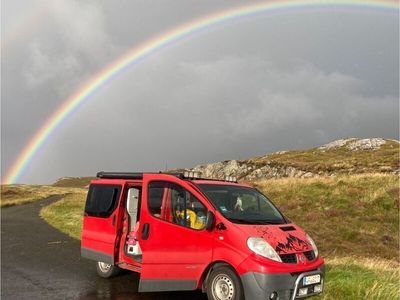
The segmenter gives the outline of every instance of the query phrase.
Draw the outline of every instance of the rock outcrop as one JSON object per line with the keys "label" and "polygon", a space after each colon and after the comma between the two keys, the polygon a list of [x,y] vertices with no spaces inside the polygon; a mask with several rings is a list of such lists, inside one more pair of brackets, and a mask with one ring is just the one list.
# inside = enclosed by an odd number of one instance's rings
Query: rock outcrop
{"label": "rock outcrop", "polygon": [[379,148],[387,142],[384,139],[380,138],[372,138],[362,139],[351,138],[347,139],[340,139],[318,147],[318,149],[323,151],[328,150],[330,150],[340,148],[345,146],[348,149],[352,151],[367,150],[374,150],[381,149]]}
{"label": "rock outcrop", "polygon": [[374,150],[381,149],[379,148],[387,142],[383,139],[381,138],[372,138],[370,139],[366,139],[356,140],[352,141],[346,145],[346,149],[347,148],[352,151],[367,150]]}

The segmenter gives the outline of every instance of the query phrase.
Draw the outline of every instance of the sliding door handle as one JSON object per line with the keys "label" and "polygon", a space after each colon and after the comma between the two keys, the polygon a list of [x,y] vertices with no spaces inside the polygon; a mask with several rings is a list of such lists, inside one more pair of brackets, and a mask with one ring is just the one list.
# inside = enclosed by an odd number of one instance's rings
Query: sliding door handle
{"label": "sliding door handle", "polygon": [[149,235],[150,228],[150,224],[149,223],[145,223],[143,226],[141,236],[142,240],[147,240]]}
{"label": "sliding door handle", "polygon": [[116,221],[116,216],[114,213],[112,220],[112,226],[115,227]]}

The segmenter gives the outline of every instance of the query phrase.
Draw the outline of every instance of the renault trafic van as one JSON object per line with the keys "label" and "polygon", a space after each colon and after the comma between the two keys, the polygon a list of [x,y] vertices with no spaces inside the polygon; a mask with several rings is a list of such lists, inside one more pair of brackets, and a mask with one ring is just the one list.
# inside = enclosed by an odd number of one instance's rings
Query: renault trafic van
{"label": "renault trafic van", "polygon": [[193,171],[184,174],[152,173],[123,173],[99,172],[96,179],[91,182],[85,206],[81,244],[81,253],[83,257],[96,261],[96,268],[99,275],[107,278],[116,275],[121,268],[140,273],[139,292],[162,291],[203,290],[210,300],[257,300],[298,299],[320,294],[324,283],[324,261],[311,237],[298,226],[285,217],[267,197],[251,186],[239,183],[231,177],[226,180],[200,179]]}

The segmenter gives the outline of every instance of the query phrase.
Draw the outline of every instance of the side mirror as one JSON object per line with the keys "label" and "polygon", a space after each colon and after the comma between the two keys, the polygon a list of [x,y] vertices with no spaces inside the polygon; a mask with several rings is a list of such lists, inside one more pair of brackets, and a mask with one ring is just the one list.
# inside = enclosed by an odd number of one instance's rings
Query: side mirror
{"label": "side mirror", "polygon": [[207,215],[206,223],[205,227],[207,231],[211,231],[213,229],[215,221],[215,216],[213,212],[209,211],[208,210]]}

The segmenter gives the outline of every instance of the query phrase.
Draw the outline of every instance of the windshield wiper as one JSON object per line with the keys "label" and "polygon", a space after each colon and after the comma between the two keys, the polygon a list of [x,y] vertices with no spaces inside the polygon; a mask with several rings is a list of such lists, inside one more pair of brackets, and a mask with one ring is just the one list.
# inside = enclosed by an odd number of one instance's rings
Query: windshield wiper
{"label": "windshield wiper", "polygon": [[233,221],[238,223],[247,224],[267,225],[273,225],[284,224],[283,222],[277,221],[259,220],[254,220],[236,219],[230,219]]}
{"label": "windshield wiper", "polygon": [[255,220],[243,219],[233,218],[229,218],[229,220],[235,223],[246,224],[250,224],[267,225],[271,225],[284,224],[281,222],[276,222],[264,220]]}
{"label": "windshield wiper", "polygon": [[235,223],[247,224],[251,224],[249,223],[250,221],[245,219],[229,218],[229,220]]}

